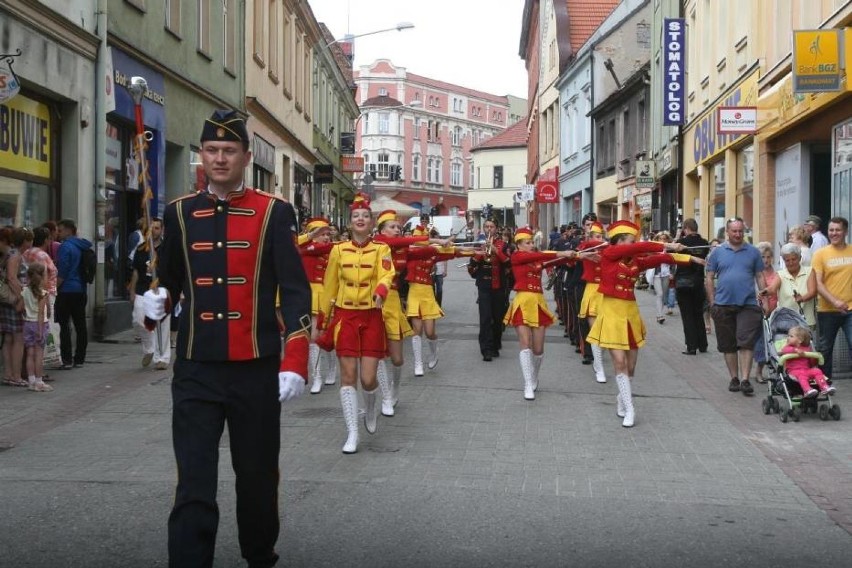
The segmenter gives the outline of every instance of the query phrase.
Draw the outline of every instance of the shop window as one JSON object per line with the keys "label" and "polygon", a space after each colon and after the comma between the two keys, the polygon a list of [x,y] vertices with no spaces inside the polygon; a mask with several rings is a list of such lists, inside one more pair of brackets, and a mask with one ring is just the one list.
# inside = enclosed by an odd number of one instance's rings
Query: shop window
{"label": "shop window", "polygon": [[712,214],[714,221],[713,227],[714,231],[713,233],[714,237],[724,240],[724,235],[726,216],[726,206],[725,202],[726,192],[726,174],[724,162],[719,162],[710,166],[713,201],[712,204],[713,209]]}

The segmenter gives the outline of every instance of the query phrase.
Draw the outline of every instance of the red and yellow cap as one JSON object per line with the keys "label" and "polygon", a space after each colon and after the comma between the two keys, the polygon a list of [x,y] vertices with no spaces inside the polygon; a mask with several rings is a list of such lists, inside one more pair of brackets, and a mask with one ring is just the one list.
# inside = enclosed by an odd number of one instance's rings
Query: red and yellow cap
{"label": "red and yellow cap", "polygon": [[395,210],[385,210],[380,213],[377,219],[377,225],[381,225],[384,222],[396,220],[397,214]]}
{"label": "red and yellow cap", "polygon": [[619,220],[609,225],[607,231],[610,238],[620,235],[625,234],[633,235],[635,237],[639,237],[640,229],[637,225],[629,221],[623,220]]}
{"label": "red and yellow cap", "polygon": [[325,228],[329,227],[330,221],[323,217],[315,217],[308,220],[306,224],[306,229],[308,232],[312,231],[316,229]]}
{"label": "red and yellow cap", "polygon": [[428,228],[422,225],[418,225],[413,229],[412,234],[414,236],[425,236],[429,235],[429,233]]}
{"label": "red and yellow cap", "polygon": [[358,209],[363,209],[370,210],[370,204],[369,197],[365,194],[361,192],[357,192],[350,206],[350,211],[354,211]]}
{"label": "red and yellow cap", "polygon": [[514,242],[518,243],[519,242],[525,240],[533,240],[533,234],[531,229],[525,227],[517,230],[514,236]]}
{"label": "red and yellow cap", "polygon": [[591,224],[589,229],[589,233],[596,233],[603,234],[604,230],[603,225],[599,222],[596,221]]}

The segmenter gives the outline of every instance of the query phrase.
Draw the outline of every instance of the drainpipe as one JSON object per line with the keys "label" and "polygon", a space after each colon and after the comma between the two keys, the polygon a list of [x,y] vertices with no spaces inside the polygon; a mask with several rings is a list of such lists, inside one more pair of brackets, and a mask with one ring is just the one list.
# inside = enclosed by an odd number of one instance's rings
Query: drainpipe
{"label": "drainpipe", "polygon": [[595,205],[595,190],[594,186],[595,178],[595,137],[596,129],[592,120],[591,113],[592,108],[594,108],[595,100],[594,52],[596,45],[595,41],[590,47],[589,55],[590,77],[590,107],[588,119],[590,131],[590,205],[590,211],[597,213]]}
{"label": "drainpipe", "polygon": [[105,155],[107,119],[105,95],[106,91],[107,53],[107,0],[97,0],[97,34],[100,39],[96,68],[95,99],[96,103],[95,132],[95,192],[95,233],[93,241],[96,248],[98,261],[94,287],[93,336],[95,340],[103,340],[105,335],[106,314],[105,305],[105,276],[104,253],[106,191]]}

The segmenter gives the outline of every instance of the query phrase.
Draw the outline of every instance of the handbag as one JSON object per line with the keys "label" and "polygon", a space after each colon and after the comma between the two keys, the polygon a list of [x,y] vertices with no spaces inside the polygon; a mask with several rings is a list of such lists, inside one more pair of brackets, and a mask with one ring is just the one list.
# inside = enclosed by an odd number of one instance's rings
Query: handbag
{"label": "handbag", "polygon": [[6,279],[1,277],[0,278],[0,303],[12,305],[16,304],[18,298],[16,294],[12,291]]}

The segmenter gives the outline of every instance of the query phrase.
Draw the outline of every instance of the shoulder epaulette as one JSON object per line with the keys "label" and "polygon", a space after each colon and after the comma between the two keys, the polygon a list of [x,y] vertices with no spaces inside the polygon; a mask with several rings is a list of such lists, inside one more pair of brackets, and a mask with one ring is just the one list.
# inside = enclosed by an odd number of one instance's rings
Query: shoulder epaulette
{"label": "shoulder epaulette", "polygon": [[202,192],[200,191],[195,191],[195,192],[179,197],[169,202],[169,205],[176,203],[176,202],[196,197]]}

